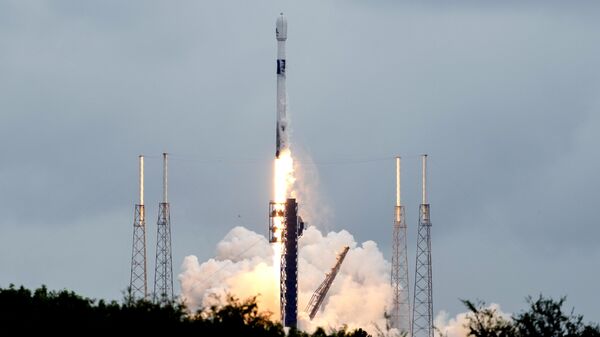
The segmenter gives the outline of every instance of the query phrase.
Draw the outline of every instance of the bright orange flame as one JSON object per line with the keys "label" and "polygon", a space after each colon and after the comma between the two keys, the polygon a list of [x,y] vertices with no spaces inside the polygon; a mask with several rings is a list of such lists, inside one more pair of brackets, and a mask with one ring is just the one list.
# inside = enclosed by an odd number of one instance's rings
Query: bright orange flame
{"label": "bright orange flame", "polygon": [[275,189],[274,201],[278,203],[284,203],[291,193],[291,188],[295,181],[293,169],[293,160],[289,149],[281,150],[280,156],[275,161],[275,179],[274,183]]}

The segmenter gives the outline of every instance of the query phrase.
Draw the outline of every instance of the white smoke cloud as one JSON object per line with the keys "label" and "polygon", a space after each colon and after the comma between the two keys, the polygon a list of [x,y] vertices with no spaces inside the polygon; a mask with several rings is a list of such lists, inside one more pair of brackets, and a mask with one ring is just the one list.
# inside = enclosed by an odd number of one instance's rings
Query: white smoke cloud
{"label": "white smoke cloud", "polygon": [[[303,153],[301,161],[294,161],[293,180],[289,184],[291,195],[302,205],[298,212],[309,225],[299,240],[298,277],[298,321],[300,329],[311,332],[317,327],[328,329],[338,329],[345,326],[349,329],[361,328],[376,336],[378,328],[385,331],[386,325],[384,314],[391,306],[390,266],[374,241],[368,241],[358,244],[350,233],[344,230],[324,234],[316,227],[330,229],[333,213],[318,192],[318,172],[309,155]],[[202,263],[193,255],[185,257],[182,267],[182,272],[179,276],[183,299],[191,310],[215,304],[216,294],[223,300],[228,293],[242,299],[257,296],[260,311],[271,311],[273,320],[280,320],[279,291],[279,267],[274,267],[274,249],[265,237],[242,227],[232,229],[218,245],[215,257]],[[312,296],[336,262],[337,255],[346,245],[350,248],[336,278],[328,292],[327,296],[315,318],[311,322],[305,309]]]}
{"label": "white smoke cloud", "polygon": [[214,294],[223,297],[229,293],[243,299],[259,295],[259,300],[262,308],[275,312],[271,309],[278,300],[273,290],[275,285],[272,257],[273,253],[266,238],[242,227],[234,227],[217,246],[216,257],[200,264],[196,256],[192,255],[185,257],[182,267],[183,271],[179,276],[182,290],[182,298],[190,309],[194,310],[200,307],[205,307],[214,304]]}
{"label": "white smoke cloud", "polygon": [[[439,334],[444,337],[468,337],[468,330],[467,326],[469,317],[471,312],[461,313],[452,318],[449,315],[446,311],[441,311],[436,317],[434,321],[434,326],[439,330]],[[486,308],[496,311],[497,314],[507,320],[511,319],[509,314],[503,312],[498,304],[492,303]]]}
{"label": "white smoke cloud", "polygon": [[[308,227],[299,242],[299,306],[299,327],[304,330],[311,331],[318,326],[326,328],[339,328],[345,325],[350,329],[361,328],[376,334],[376,325],[385,330],[384,310],[390,307],[391,291],[389,273],[390,267],[374,241],[367,241],[359,245],[350,233],[344,230],[323,235],[316,227]],[[199,307],[214,304],[215,299],[214,294],[222,296],[229,293],[243,299],[258,295],[259,309],[271,311],[274,319],[279,319],[279,295],[278,270],[273,269],[273,250],[266,238],[243,227],[237,227],[232,229],[217,246],[216,256],[202,263],[193,255],[187,256],[184,260],[180,277],[183,301],[193,310]],[[350,249],[332,286],[315,319],[311,322],[304,310],[313,294],[335,263],[337,255],[344,246],[349,246]]]}

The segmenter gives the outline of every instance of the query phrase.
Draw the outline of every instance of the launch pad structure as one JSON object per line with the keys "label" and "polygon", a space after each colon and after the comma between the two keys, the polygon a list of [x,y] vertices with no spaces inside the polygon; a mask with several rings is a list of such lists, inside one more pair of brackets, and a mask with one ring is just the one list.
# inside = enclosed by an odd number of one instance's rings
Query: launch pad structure
{"label": "launch pad structure", "polygon": [[[297,328],[298,298],[298,240],[305,228],[305,224],[298,215],[298,205],[295,198],[288,198],[285,203],[281,203],[271,202],[269,208],[269,232],[270,242],[274,243],[279,242],[275,232],[279,230],[281,234],[280,238],[282,246],[282,250],[280,260],[280,300],[281,318],[282,324],[286,327]],[[278,222],[282,228],[277,228]]]}
{"label": "launch pad structure", "polygon": [[349,250],[349,246],[345,246],[341,252],[338,255],[336,259],[336,263],[329,273],[327,273],[325,279],[313,294],[305,310],[309,315],[309,317],[312,321],[316,315],[328,292],[334,280],[338,273],[347,253]]}

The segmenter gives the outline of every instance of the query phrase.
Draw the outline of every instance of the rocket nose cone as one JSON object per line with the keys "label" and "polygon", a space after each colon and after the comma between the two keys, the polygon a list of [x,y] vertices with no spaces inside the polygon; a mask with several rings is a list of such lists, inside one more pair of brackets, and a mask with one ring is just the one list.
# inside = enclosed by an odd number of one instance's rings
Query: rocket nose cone
{"label": "rocket nose cone", "polygon": [[281,41],[285,41],[287,38],[287,20],[283,14],[284,13],[281,13],[276,22],[276,36],[277,40]]}

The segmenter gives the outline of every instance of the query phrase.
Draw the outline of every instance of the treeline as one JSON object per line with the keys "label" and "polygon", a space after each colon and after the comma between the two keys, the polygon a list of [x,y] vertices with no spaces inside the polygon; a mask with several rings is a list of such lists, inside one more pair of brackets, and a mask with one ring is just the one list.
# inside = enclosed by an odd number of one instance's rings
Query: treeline
{"label": "treeline", "polygon": [[503,316],[494,308],[486,305],[481,301],[473,302],[466,300],[462,301],[469,310],[466,327],[470,336],[479,337],[600,337],[600,327],[596,324],[584,323],[582,315],[575,315],[573,309],[564,311],[565,297],[555,300],[541,295],[536,298],[528,297],[527,302],[530,307],[526,310],[508,317]]}
{"label": "treeline", "polygon": [[[233,297],[228,297],[226,306],[206,308],[190,315],[184,306],[176,302],[167,302],[160,304],[142,300],[135,301],[126,297],[123,303],[85,298],[69,290],[50,291],[44,286],[33,291],[22,287],[11,285],[7,289],[0,288],[0,336],[17,333],[21,335],[41,331],[47,333],[117,333],[127,331],[143,333],[169,332],[168,334],[192,332],[200,336],[235,336],[280,337],[286,336],[282,325],[271,321],[269,313],[259,311],[255,298],[242,301]],[[323,329],[317,329],[312,335],[299,331],[290,331],[288,336],[311,337],[367,337],[367,333],[361,329],[350,331],[343,329],[327,332]]]}
{"label": "treeline", "polygon": [[[127,296],[122,302],[88,299],[68,290],[50,291],[44,286],[33,291],[12,285],[7,288],[0,288],[0,336],[33,333],[40,331],[47,333],[120,333],[124,332],[153,333],[165,331],[170,334],[191,332],[201,336],[231,336],[282,337],[287,335],[281,325],[270,320],[270,313],[259,311],[255,297],[243,301],[229,296],[224,306],[206,308],[190,314],[185,306],[177,302],[166,302],[158,304],[142,300],[135,301]],[[469,312],[465,326],[469,336],[478,337],[600,337],[600,327],[596,324],[585,323],[582,316],[564,309],[565,298],[555,300],[541,296],[527,299],[528,309],[508,317],[482,302],[463,301]],[[365,337],[370,336],[362,329],[347,331],[344,327],[335,331],[319,328],[312,334],[299,331],[290,331],[287,336],[296,337]],[[378,330],[377,337],[392,336],[387,326],[385,331]],[[444,336],[440,330],[435,334]]]}

